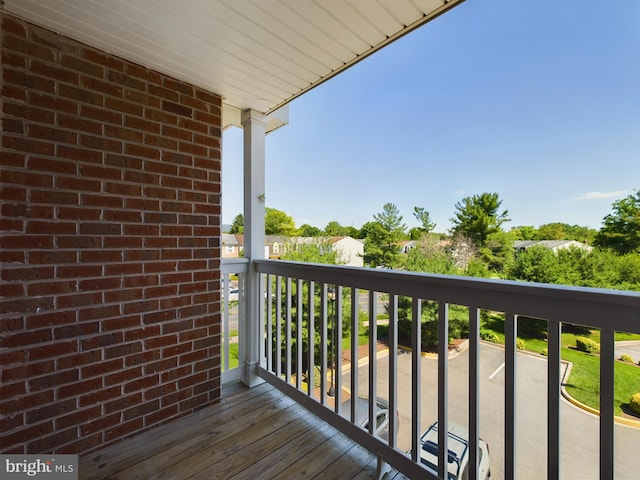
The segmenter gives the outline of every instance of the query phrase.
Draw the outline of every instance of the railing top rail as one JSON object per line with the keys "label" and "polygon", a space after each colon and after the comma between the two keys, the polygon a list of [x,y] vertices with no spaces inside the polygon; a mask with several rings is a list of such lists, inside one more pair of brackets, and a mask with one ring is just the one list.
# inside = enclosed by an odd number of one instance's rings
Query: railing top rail
{"label": "railing top rail", "polygon": [[636,292],[488,279],[411,272],[292,262],[277,260],[254,260],[254,265],[257,272],[346,286],[399,295],[505,312],[549,320],[640,334],[640,293]]}
{"label": "railing top rail", "polygon": [[222,258],[221,261],[221,273],[225,274],[230,273],[247,273],[249,266],[249,259],[245,258]]}

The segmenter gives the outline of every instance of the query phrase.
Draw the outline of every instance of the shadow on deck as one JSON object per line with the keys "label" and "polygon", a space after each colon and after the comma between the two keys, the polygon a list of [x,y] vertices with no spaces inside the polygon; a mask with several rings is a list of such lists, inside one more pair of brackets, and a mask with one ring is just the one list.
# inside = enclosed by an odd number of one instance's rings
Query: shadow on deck
{"label": "shadow on deck", "polygon": [[[173,480],[194,479],[371,479],[375,476],[376,460],[373,455],[268,384],[249,389],[240,384],[223,387],[221,403],[81,458],[79,471],[81,479],[169,479]],[[385,475],[387,480],[401,480],[407,478],[393,471]]]}

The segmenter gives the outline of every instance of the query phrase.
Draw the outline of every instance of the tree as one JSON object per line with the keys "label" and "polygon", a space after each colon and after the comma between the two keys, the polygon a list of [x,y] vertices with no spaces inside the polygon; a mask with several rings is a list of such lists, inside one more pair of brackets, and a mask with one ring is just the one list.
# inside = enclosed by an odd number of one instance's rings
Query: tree
{"label": "tree", "polygon": [[640,191],[636,191],[635,193],[614,202],[612,206],[613,212],[605,216],[603,220],[603,226],[596,235],[593,243],[601,248],[610,249],[619,254],[624,254],[634,252],[640,252]]}
{"label": "tree", "polygon": [[338,253],[327,240],[318,239],[308,243],[303,243],[295,242],[289,245],[285,248],[285,252],[281,257],[282,260],[336,265],[341,263]]}
{"label": "tree", "polygon": [[234,234],[243,234],[244,232],[244,219],[243,214],[239,214],[234,217],[229,233]]}
{"label": "tree", "polygon": [[533,240],[537,238],[537,229],[533,226],[524,225],[526,226],[521,226],[515,227],[510,230],[516,240]]}
{"label": "tree", "polygon": [[297,233],[295,227],[295,223],[292,217],[291,217],[284,212],[276,209],[267,207],[266,209],[265,222],[265,234],[272,235],[293,236]]}
{"label": "tree", "polygon": [[298,229],[300,236],[305,237],[318,237],[322,235],[322,231],[318,227],[312,226],[308,224],[303,224]]}
{"label": "tree", "polygon": [[499,212],[502,202],[499,198],[497,193],[485,193],[471,197],[466,197],[455,205],[455,210],[454,217],[450,219],[453,226],[451,233],[455,235],[462,234],[469,238],[479,247],[483,247],[489,235],[501,230],[501,225],[509,220],[507,210]]}
{"label": "tree", "polygon": [[435,228],[436,224],[431,221],[429,212],[424,209],[423,207],[419,207],[415,206],[413,214],[420,224],[419,228],[426,236],[430,232]]}
{"label": "tree", "polygon": [[403,235],[407,227],[402,222],[403,218],[400,214],[396,205],[392,203],[388,203],[383,206],[382,212],[374,214],[374,220],[380,224],[385,230],[399,236]]}
{"label": "tree", "polygon": [[364,257],[364,261],[369,265],[374,267],[383,266],[394,268],[399,266],[399,249],[398,244],[405,236],[404,232],[406,227],[402,222],[403,218],[395,205],[391,203],[388,203],[383,206],[382,212],[374,214],[374,222],[369,222],[362,227],[361,232],[365,234]]}
{"label": "tree", "polygon": [[335,221],[331,221],[324,227],[324,234],[327,236],[344,236],[348,235],[348,231],[347,227],[343,227],[339,222]]}
{"label": "tree", "polygon": [[439,274],[460,274],[460,272],[455,266],[455,261],[451,253],[446,250],[434,236],[423,237],[417,244],[416,247],[409,250],[404,268],[409,271],[424,272]]}

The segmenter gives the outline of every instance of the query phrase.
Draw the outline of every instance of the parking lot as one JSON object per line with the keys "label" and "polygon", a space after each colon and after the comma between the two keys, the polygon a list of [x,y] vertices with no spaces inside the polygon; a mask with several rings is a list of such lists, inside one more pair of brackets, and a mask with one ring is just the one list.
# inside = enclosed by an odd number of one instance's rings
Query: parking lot
{"label": "parking lot", "polygon": [[[547,362],[544,356],[519,353],[517,359],[517,391],[516,406],[517,440],[516,451],[517,477],[527,479],[546,478],[547,448],[546,436],[547,408]],[[483,342],[480,349],[480,436],[490,444],[492,479],[503,479],[504,431],[504,349]],[[598,441],[599,430],[598,417],[584,411],[563,400],[561,407],[561,478],[597,479],[599,464]],[[464,424],[468,423],[468,352],[464,351],[449,362],[449,421]],[[635,479],[640,468],[640,457],[636,453],[640,438],[640,430],[625,425],[615,424],[615,445],[616,479]],[[406,452],[411,448],[411,353],[401,352],[398,356],[398,401],[400,425],[398,436],[398,447]],[[437,419],[437,359],[423,356],[421,386],[421,432]],[[388,354],[381,353],[377,362],[378,395],[386,398],[388,390]],[[368,369],[363,358],[358,373],[360,394],[368,392]],[[344,371],[343,385],[349,385],[351,371]]]}

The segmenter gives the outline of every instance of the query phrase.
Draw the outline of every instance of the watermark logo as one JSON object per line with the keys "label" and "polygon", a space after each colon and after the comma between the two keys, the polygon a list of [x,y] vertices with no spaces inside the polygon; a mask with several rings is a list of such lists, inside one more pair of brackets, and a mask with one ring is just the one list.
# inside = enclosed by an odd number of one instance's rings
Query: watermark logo
{"label": "watermark logo", "polygon": [[30,454],[26,455],[0,455],[0,480],[29,479],[66,480],[78,480],[78,455],[34,455]]}

